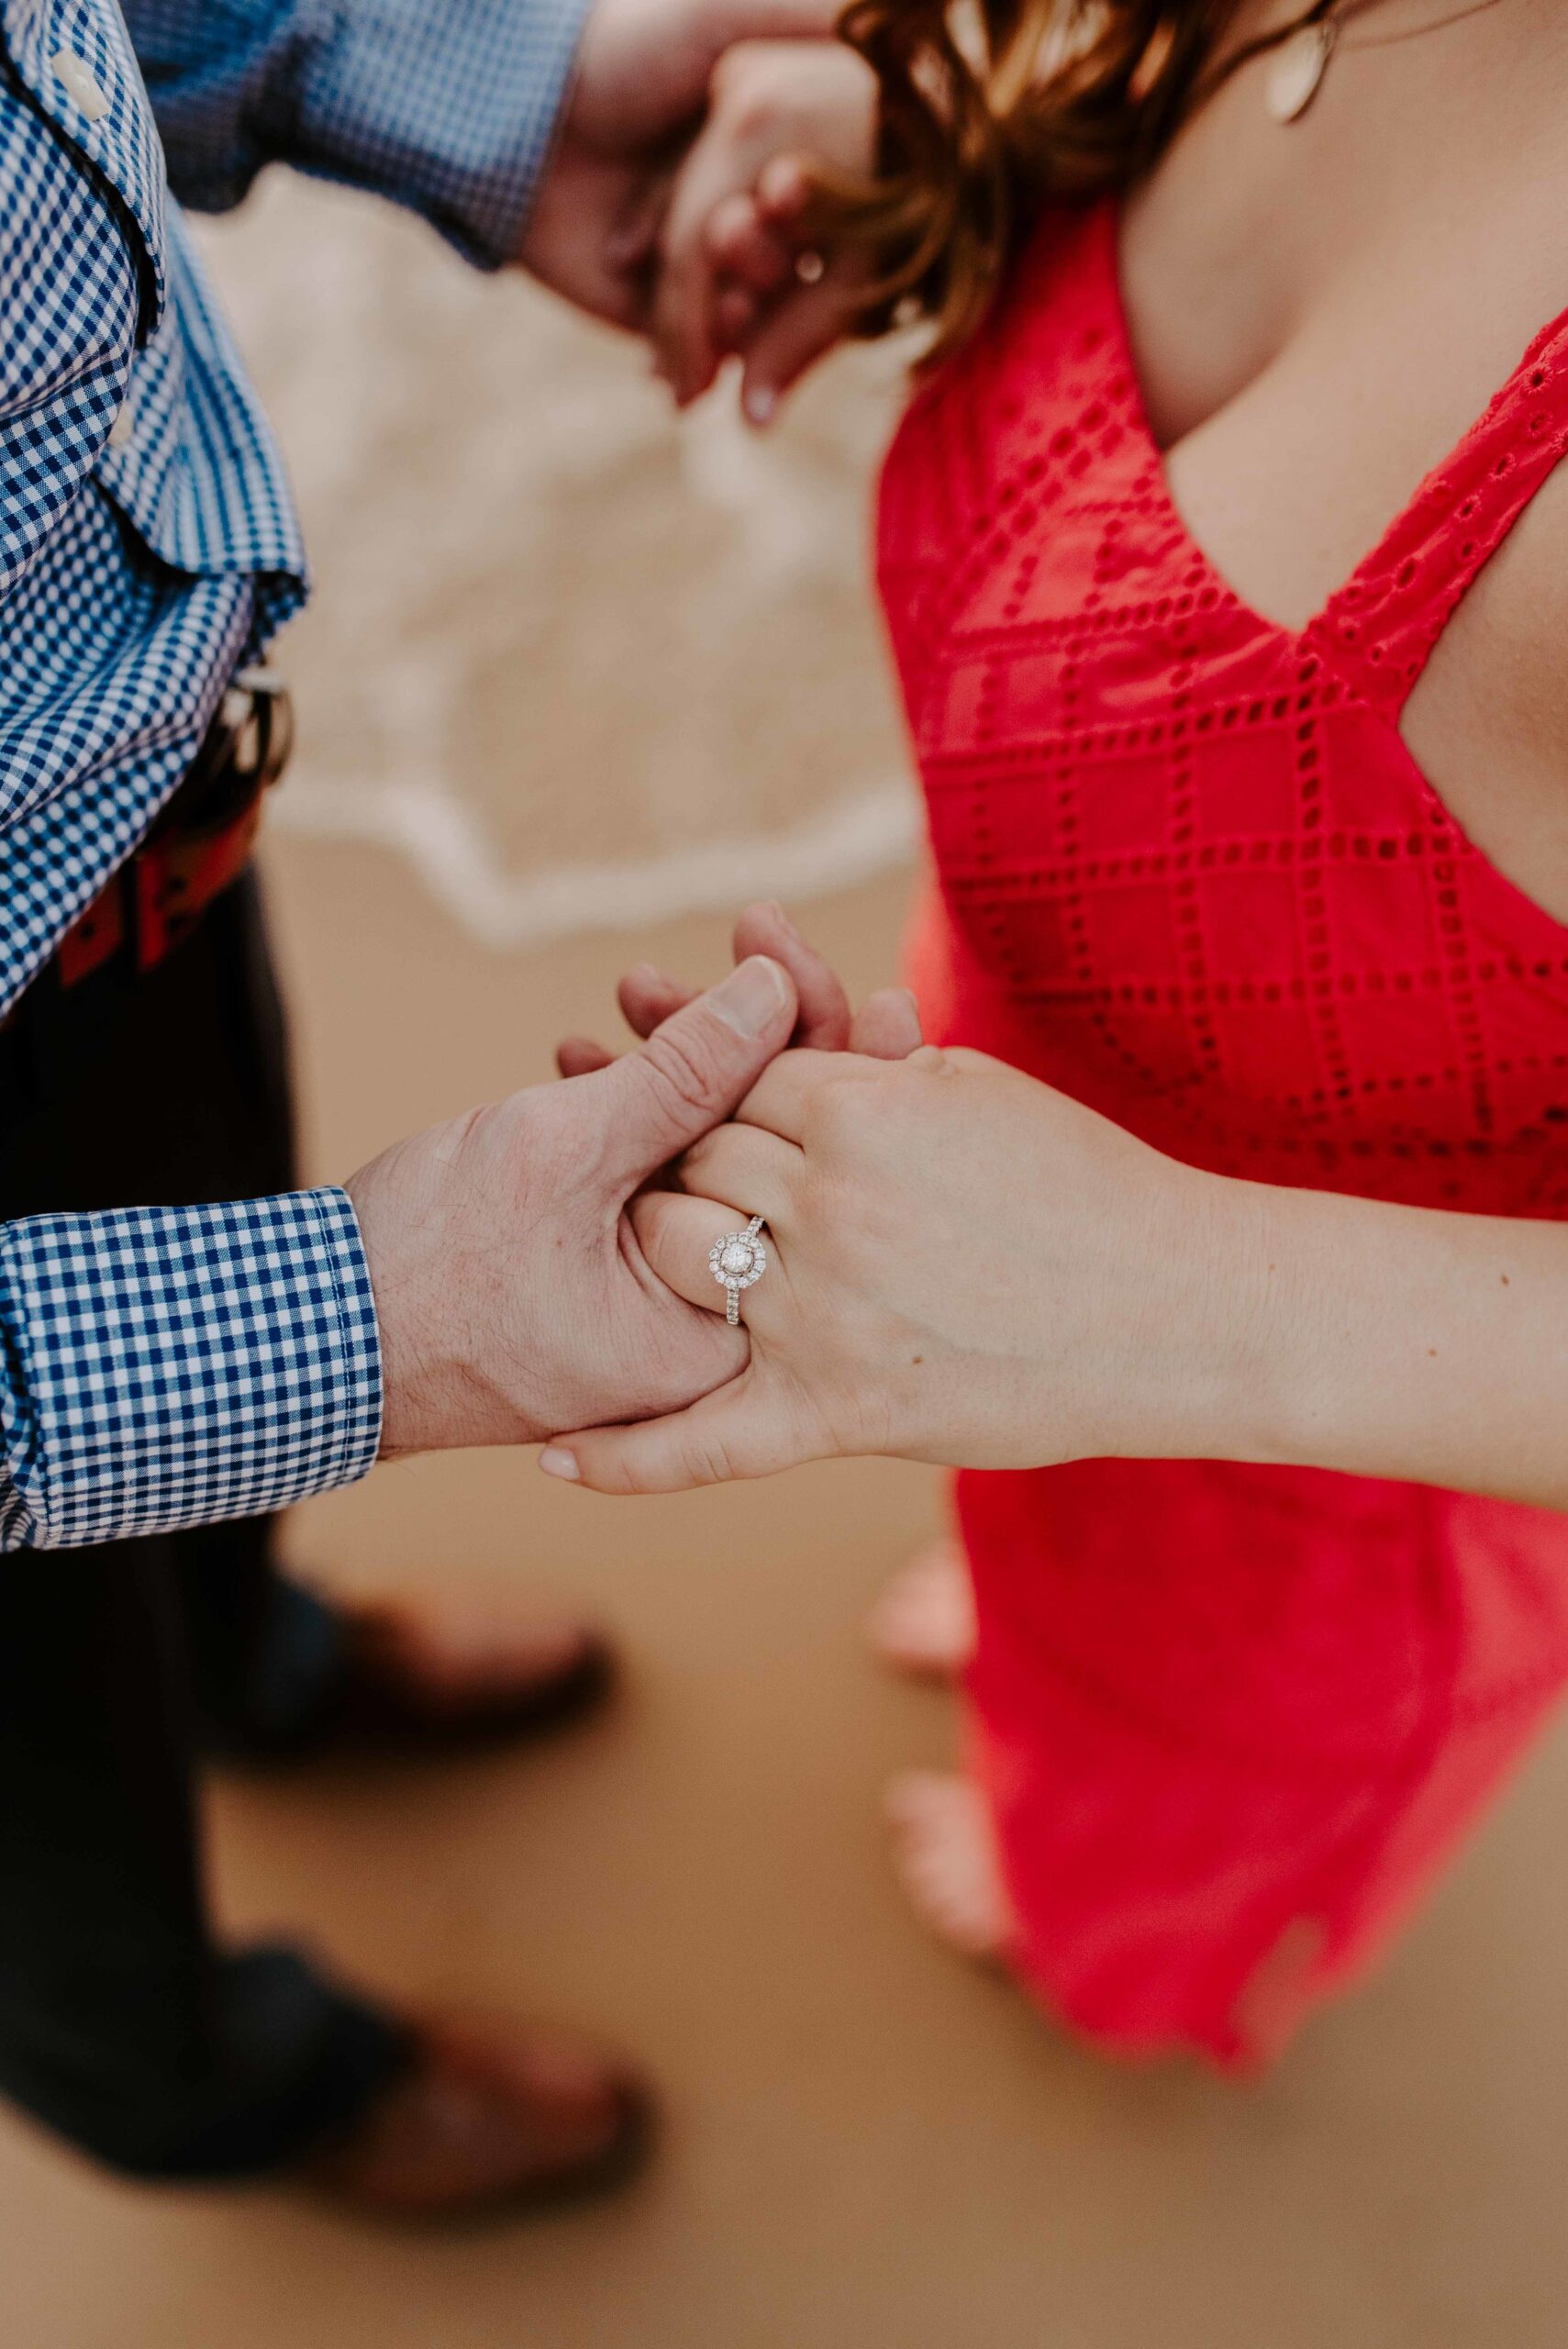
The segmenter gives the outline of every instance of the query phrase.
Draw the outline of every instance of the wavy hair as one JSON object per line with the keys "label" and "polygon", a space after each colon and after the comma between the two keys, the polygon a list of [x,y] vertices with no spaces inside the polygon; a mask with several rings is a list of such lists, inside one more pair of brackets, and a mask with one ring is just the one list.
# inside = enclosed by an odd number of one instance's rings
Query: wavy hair
{"label": "wavy hair", "polygon": [[877,256],[879,277],[868,320],[873,328],[914,311],[934,321],[933,360],[960,343],[980,321],[1020,232],[1046,202],[1086,197],[1133,182],[1156,158],[1187,114],[1240,64],[1327,15],[1335,0],[1313,0],[1283,27],[1221,56],[1222,40],[1240,0],[851,0],[839,21],[839,35],[872,66],[882,92],[881,149],[877,178],[865,185],[823,177],[816,208],[825,232],[866,247]]}

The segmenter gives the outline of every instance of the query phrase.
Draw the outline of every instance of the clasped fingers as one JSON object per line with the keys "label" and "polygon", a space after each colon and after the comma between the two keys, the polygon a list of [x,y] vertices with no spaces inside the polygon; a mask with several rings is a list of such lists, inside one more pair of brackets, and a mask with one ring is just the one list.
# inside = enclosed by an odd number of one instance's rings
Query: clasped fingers
{"label": "clasped fingers", "polygon": [[674,1294],[698,1308],[722,1316],[727,1312],[729,1279],[742,1275],[743,1317],[749,1329],[760,1338],[778,1330],[791,1309],[791,1289],[785,1255],[775,1234],[766,1229],[759,1234],[764,1268],[747,1276],[738,1260],[733,1267],[714,1261],[714,1252],[728,1241],[740,1246],[752,1218],[719,1200],[682,1191],[649,1191],[633,1202],[629,1213],[636,1238],[652,1273]]}

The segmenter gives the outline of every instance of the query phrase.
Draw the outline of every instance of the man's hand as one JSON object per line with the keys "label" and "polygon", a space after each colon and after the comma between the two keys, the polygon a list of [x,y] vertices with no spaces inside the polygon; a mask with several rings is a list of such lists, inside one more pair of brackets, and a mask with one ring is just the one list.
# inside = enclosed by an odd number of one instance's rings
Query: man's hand
{"label": "man's hand", "polygon": [[638,329],[648,324],[649,296],[646,276],[627,266],[627,257],[646,249],[650,203],[662,196],[673,161],[704,120],[713,68],[730,47],[742,39],[820,38],[832,30],[840,0],[598,0],[586,19],[575,77],[518,257],[530,273],[580,307],[622,327]]}
{"label": "man's hand", "polygon": [[534,1086],[392,1147],[348,1184],[362,1232],[381,1329],[385,1386],[383,1457],[430,1449],[535,1442],[565,1429],[635,1419],[684,1407],[738,1373],[747,1361],[746,1335],[681,1299],[651,1273],[625,1211],[629,1199],[661,1167],[728,1117],[788,1040],[798,1012],[794,982],[778,962],[756,955],[663,1023],[641,1050],[573,1083]]}
{"label": "man's hand", "polygon": [[[769,956],[785,966],[795,988],[799,1014],[790,1043],[826,1053],[848,1051],[869,1057],[901,1061],[923,1042],[919,1011],[910,990],[896,985],[877,990],[853,1011],[846,989],[831,965],[803,937],[777,901],[758,901],[742,911],[732,936],[736,963],[756,955]],[[697,991],[644,963],[626,974],[617,990],[622,1014],[638,1037],[648,1040],[662,1024],[695,999]],[[570,1036],[558,1048],[557,1063],[563,1077],[575,1077],[609,1066],[617,1055],[600,1041]]]}
{"label": "man's hand", "polygon": [[841,42],[750,40],[732,45],[713,72],[707,118],[682,165],[658,231],[659,268],[651,325],[662,368],[682,406],[706,393],[727,352],[744,354],[742,404],[749,421],[765,427],[790,385],[856,324],[876,273],[872,255],[852,247],[828,253],[809,249],[802,230],[817,172],[850,183],[869,181],[874,170],[879,105],[876,78],[863,58]]}

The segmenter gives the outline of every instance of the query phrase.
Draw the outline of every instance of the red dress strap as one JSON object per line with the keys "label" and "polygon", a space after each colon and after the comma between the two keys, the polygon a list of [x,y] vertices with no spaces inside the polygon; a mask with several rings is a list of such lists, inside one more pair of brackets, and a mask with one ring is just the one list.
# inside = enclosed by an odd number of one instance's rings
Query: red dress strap
{"label": "red dress strap", "polygon": [[1397,716],[1463,596],[1568,451],[1568,312],[1539,335],[1507,384],[1449,459],[1433,471],[1375,549],[1305,632],[1371,702]]}

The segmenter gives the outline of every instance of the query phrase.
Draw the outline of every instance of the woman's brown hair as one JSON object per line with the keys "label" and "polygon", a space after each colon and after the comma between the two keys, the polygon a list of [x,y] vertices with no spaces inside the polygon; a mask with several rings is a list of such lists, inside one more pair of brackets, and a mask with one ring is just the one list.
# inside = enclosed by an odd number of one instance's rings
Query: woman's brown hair
{"label": "woman's brown hair", "polygon": [[[1240,0],[849,0],[839,33],[875,71],[882,93],[882,166],[874,186],[825,185],[823,207],[839,232],[872,248],[886,264],[877,300],[884,319],[899,297],[936,322],[935,357],[962,340],[981,317],[1019,231],[1048,200],[1085,196],[1128,184],[1152,161],[1212,80],[1221,39]],[[1313,0],[1283,28],[1224,58],[1224,71],[1327,13],[1334,0]]]}

